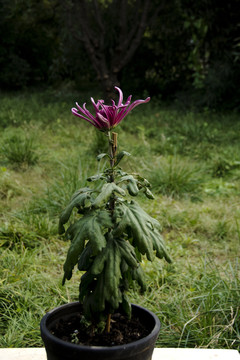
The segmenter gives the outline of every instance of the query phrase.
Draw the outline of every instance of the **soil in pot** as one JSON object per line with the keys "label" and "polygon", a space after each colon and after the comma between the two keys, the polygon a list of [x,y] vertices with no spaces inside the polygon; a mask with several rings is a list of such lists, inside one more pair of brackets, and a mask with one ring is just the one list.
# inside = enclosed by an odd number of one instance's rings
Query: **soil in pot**
{"label": "soil in pot", "polygon": [[112,316],[111,325],[111,329],[110,333],[106,333],[106,331],[101,332],[93,331],[90,327],[87,332],[85,326],[81,322],[81,314],[79,313],[72,316],[66,320],[61,318],[51,329],[51,333],[55,336],[65,341],[74,343],[76,344],[94,346],[113,346],[125,344],[138,340],[148,335],[149,333],[148,329],[141,323],[137,317],[133,317],[129,320],[126,316],[120,314],[116,314]]}

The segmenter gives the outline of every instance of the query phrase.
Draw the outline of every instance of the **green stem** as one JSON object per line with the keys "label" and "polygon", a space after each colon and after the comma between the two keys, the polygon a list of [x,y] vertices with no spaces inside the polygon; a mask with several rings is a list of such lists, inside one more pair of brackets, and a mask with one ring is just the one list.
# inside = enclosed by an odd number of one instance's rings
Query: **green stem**
{"label": "green stem", "polygon": [[[114,182],[114,167],[117,150],[117,133],[112,132],[112,135],[110,131],[108,133],[109,148],[110,164],[111,171],[110,176],[110,182]],[[115,205],[115,200],[114,195],[110,200],[109,207],[112,216],[113,218]],[[110,312],[107,317],[106,330],[107,333],[110,333],[111,316]]]}
{"label": "green stem", "polygon": [[113,132],[111,133],[109,130],[108,135],[109,147],[110,165],[111,171],[112,169],[110,176],[110,182],[114,182],[114,171],[113,169],[115,161],[117,150],[117,133]]}
{"label": "green stem", "polygon": [[110,161],[110,167],[112,171],[111,170],[110,178],[110,182],[113,182],[114,181],[113,170],[113,155],[112,140],[112,136],[110,130],[108,133],[109,151],[108,149],[109,153]]}

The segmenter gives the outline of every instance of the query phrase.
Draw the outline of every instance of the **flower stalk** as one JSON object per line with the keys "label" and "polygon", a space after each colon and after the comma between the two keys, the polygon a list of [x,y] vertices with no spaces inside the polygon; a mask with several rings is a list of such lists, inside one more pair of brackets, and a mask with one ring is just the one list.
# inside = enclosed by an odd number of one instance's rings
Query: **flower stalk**
{"label": "flower stalk", "polygon": [[111,170],[112,168],[112,173],[111,175],[113,176],[110,180],[110,182],[114,182],[114,179],[113,168],[115,163],[117,151],[117,133],[113,132],[112,131],[112,135],[110,131],[108,133],[109,143],[109,147],[110,165]]}
{"label": "flower stalk", "polygon": [[[113,132],[112,131],[112,135],[110,131],[108,133],[109,146],[110,166],[111,171],[110,178],[110,182],[114,182],[114,165],[116,160],[117,148],[117,133]],[[109,206],[109,210],[110,208],[112,218],[113,218],[115,205],[115,200],[114,196],[110,199]],[[111,327],[111,316],[110,312],[107,316],[106,328],[106,332],[109,333],[110,333]]]}
{"label": "flower stalk", "polygon": [[111,329],[111,314],[108,314],[107,318],[106,329],[107,334],[109,334]]}

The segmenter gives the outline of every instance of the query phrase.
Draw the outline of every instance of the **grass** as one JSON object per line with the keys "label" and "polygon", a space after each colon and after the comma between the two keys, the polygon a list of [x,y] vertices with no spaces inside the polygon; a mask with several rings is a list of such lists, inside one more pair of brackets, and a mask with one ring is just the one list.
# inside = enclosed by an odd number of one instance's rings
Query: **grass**
{"label": "grass", "polygon": [[[124,169],[139,172],[151,181],[155,199],[147,200],[141,196],[138,200],[146,211],[159,220],[168,248],[175,262],[170,265],[157,260],[152,263],[143,262],[147,283],[147,291],[143,296],[132,290],[130,295],[133,302],[147,307],[157,313],[163,325],[156,346],[171,347],[188,347],[240,349],[240,265],[239,261],[240,229],[240,173],[239,160],[240,149],[239,138],[240,122],[237,114],[197,113],[190,112],[185,114],[170,108],[161,107],[153,98],[152,103],[135,109],[122,123],[117,130],[119,134],[119,150],[127,150],[134,156],[126,158],[123,164]],[[79,275],[75,272],[72,281],[61,287],[62,267],[69,244],[57,235],[59,214],[75,190],[86,185],[86,178],[102,168],[105,162],[99,164],[94,159],[99,147],[105,152],[103,137],[85,122],[72,116],[69,110],[76,100],[89,103],[90,95],[64,94],[49,91],[28,93],[4,94],[1,99],[0,119],[0,236],[0,347],[26,347],[43,346],[39,331],[39,322],[44,313],[57,305],[77,300]]]}
{"label": "grass", "polygon": [[36,146],[32,138],[27,137],[23,134],[19,134],[19,130],[18,133],[12,135],[7,137],[2,140],[3,143],[1,147],[1,154],[3,158],[6,162],[6,164],[12,165],[16,168],[24,167],[28,167],[34,165],[38,162],[38,156],[36,153]]}
{"label": "grass", "polygon": [[204,176],[202,168],[195,164],[190,164],[188,160],[183,159],[182,157],[176,156],[167,156],[159,159],[155,162],[150,170],[149,175],[149,179],[153,186],[153,190],[157,193],[173,197],[181,197],[188,194],[193,198],[197,198],[197,194],[201,192],[201,186],[204,181]]}
{"label": "grass", "polygon": [[[152,278],[146,298],[141,302],[157,313],[162,323],[162,331],[158,340],[157,345],[161,347],[172,347],[172,345],[182,347],[217,348],[238,348],[240,331],[239,324],[239,280],[238,276],[239,270],[239,263],[235,263],[234,267],[229,263],[223,274],[219,273],[219,267],[209,258],[202,258],[198,263],[198,269],[192,265],[187,264],[185,273],[181,272],[177,274],[175,269],[170,267],[164,270],[165,276],[157,277],[153,276],[152,267],[149,271],[149,277]],[[159,295],[161,291],[161,300],[159,303]],[[156,303],[159,304],[157,308]]]}

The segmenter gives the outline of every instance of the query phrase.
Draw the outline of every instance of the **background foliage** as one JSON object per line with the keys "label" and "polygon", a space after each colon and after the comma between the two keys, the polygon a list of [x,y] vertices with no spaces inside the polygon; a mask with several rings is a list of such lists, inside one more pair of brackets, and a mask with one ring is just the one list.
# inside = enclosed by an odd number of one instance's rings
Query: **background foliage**
{"label": "background foliage", "polygon": [[[136,0],[124,2],[126,6],[127,29],[129,34],[135,23],[139,26],[138,18],[133,22],[134,9],[139,9],[139,18],[147,2],[148,4],[147,20],[144,24],[145,30],[138,45],[124,67],[118,71],[116,80],[110,61],[117,56],[117,52],[124,43],[124,38],[119,23],[118,1],[70,0],[63,2],[59,0],[17,0],[0,0],[0,85],[2,89],[17,89],[29,86],[74,86],[83,89],[101,84],[103,91],[107,87],[96,73],[93,62],[89,61],[89,57],[84,40],[84,34],[79,17],[75,18],[70,10],[74,9],[76,16],[80,15],[86,4],[88,17],[87,29],[92,35],[91,42],[95,44],[94,50],[96,55],[99,44],[103,41],[104,45],[99,52],[99,57],[106,58],[109,75],[114,82],[118,81],[124,89],[142,93],[146,88],[151,95],[157,95],[166,100],[176,99],[184,106],[212,107],[239,108],[240,51],[239,20],[238,14],[239,0],[222,1],[208,0],[192,2],[188,0],[165,0],[144,1]],[[99,37],[98,23],[102,23],[105,30],[103,39]],[[99,67],[103,64],[102,59],[98,60]],[[121,34],[121,42],[119,43],[119,34]]]}

